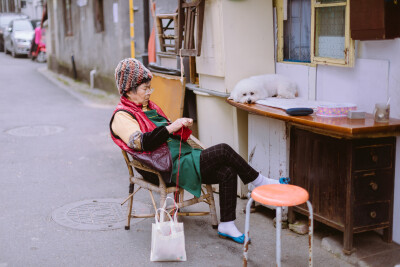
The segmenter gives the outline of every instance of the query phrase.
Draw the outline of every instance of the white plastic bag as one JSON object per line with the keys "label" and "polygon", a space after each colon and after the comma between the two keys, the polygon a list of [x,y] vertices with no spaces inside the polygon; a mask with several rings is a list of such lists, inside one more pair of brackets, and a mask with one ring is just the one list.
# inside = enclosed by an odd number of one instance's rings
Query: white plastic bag
{"label": "white plastic bag", "polygon": [[[150,261],[186,261],[185,241],[183,223],[179,223],[177,220],[177,210],[174,215],[174,219],[172,219],[169,213],[165,209],[167,200],[165,202],[164,207],[156,210],[155,219],[155,223],[152,224],[152,231],[151,250]],[[164,221],[164,213],[166,213],[170,220],[168,221]],[[158,221],[158,216],[157,216],[160,211],[160,221]],[[177,209],[178,207],[175,202],[174,202]]]}

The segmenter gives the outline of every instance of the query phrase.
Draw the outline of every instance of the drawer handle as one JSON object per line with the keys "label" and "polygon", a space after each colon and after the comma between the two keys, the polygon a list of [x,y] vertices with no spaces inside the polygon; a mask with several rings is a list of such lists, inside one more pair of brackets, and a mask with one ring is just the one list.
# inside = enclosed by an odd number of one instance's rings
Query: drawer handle
{"label": "drawer handle", "polygon": [[371,182],[370,184],[371,188],[373,191],[377,191],[378,190],[378,186],[375,182]]}
{"label": "drawer handle", "polygon": [[370,176],[375,176],[376,175],[375,172],[371,172],[369,173],[365,173],[361,176],[365,177]]}
{"label": "drawer handle", "polygon": [[373,212],[370,212],[370,217],[374,219],[375,217],[376,219],[376,215],[377,215],[375,211],[371,211]]}

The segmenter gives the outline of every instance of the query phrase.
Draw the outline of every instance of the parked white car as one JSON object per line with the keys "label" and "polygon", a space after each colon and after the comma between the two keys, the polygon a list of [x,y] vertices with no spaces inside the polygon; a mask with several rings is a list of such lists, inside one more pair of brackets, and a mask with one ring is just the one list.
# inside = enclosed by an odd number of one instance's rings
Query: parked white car
{"label": "parked white car", "polygon": [[30,20],[26,19],[15,19],[10,22],[4,34],[4,39],[5,53],[11,53],[13,57],[20,55],[28,55],[30,50],[31,44],[34,34],[34,29]]}
{"label": "parked white car", "polygon": [[28,16],[23,14],[17,13],[0,13],[0,50],[1,52],[4,51],[4,41],[3,34],[8,26],[11,20],[17,19],[28,18]]}

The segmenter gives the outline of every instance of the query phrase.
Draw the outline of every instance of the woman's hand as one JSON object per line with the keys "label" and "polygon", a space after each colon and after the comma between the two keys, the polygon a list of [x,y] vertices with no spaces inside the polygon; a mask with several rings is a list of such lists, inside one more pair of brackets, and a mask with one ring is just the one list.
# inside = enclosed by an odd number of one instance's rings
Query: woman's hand
{"label": "woman's hand", "polygon": [[184,126],[188,127],[193,125],[193,119],[189,118],[180,118],[174,121],[174,122],[167,126],[166,127],[169,133],[173,133],[179,130]]}

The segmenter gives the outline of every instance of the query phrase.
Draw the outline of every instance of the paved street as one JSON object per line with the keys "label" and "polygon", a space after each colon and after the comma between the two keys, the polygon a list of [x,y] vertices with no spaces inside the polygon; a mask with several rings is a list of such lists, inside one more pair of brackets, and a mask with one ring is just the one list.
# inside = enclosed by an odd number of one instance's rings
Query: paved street
{"label": "paved street", "polygon": [[[134,221],[129,232],[122,227],[112,230],[80,230],[63,226],[53,220],[52,215],[54,211],[68,204],[103,199],[124,199],[128,192],[128,173],[120,151],[112,142],[109,136],[108,123],[113,110],[113,106],[83,101],[67,92],[68,84],[64,83],[64,88],[56,85],[36,69],[45,67],[26,58],[15,59],[0,52],[0,250],[0,267],[16,266],[175,266],[179,263],[150,263],[150,240],[152,219]],[[182,218],[184,223],[188,261],[180,266],[241,266],[242,246],[217,237],[217,232],[211,228],[209,217]],[[252,214],[252,243],[249,254],[250,259],[249,266],[274,266],[275,252],[275,229],[272,224],[273,212],[259,212]],[[308,266],[307,257],[308,237],[297,235],[284,229],[282,233],[283,266]],[[314,266],[352,266],[321,248],[321,238],[317,235],[315,241]],[[242,210],[247,200],[238,200],[237,223],[240,229],[244,229],[244,216]],[[145,206],[151,202],[147,192],[139,192],[136,199]],[[103,213],[103,220],[109,215],[111,211],[107,210]],[[84,221],[88,219],[78,215],[77,220]]]}

